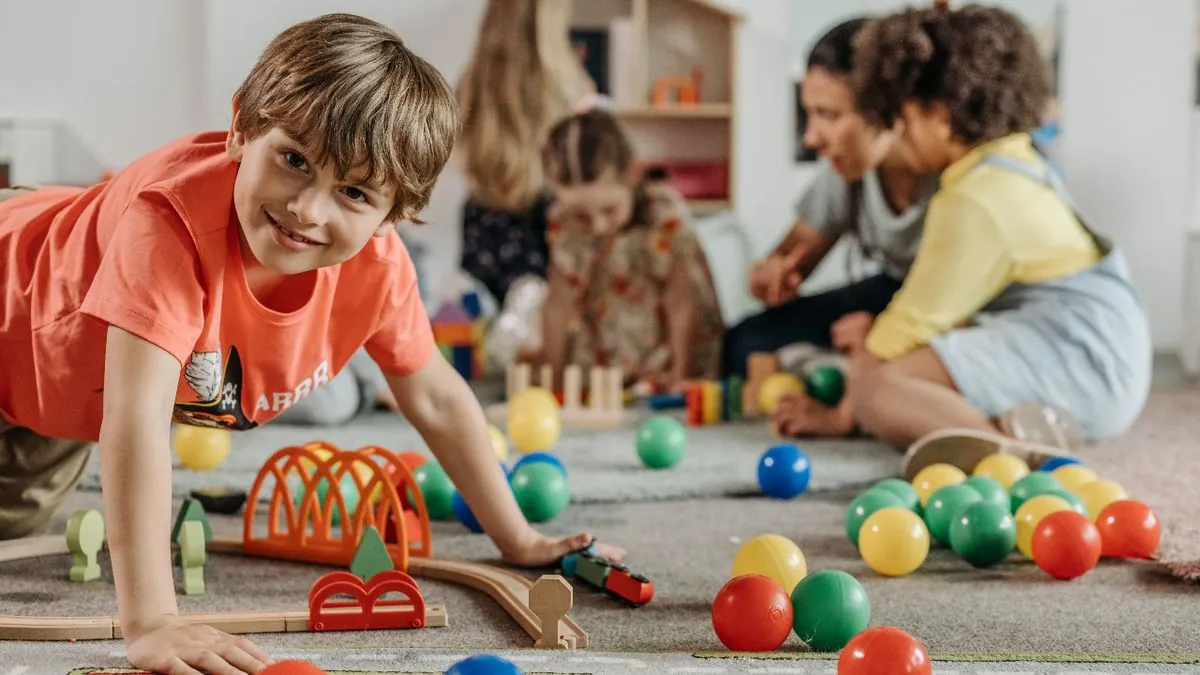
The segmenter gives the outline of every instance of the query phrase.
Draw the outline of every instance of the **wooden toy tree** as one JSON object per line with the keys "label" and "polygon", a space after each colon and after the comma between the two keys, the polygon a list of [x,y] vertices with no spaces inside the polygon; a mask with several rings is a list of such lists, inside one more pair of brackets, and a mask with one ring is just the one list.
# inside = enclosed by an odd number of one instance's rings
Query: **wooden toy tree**
{"label": "wooden toy tree", "polygon": [[98,553],[103,545],[105,534],[105,526],[103,518],[97,510],[81,510],[73,513],[68,522],[66,535],[68,548],[73,557],[73,564],[70,571],[70,580],[76,582],[85,582],[99,579],[101,571],[97,559]]}
{"label": "wooden toy tree", "polygon": [[183,521],[178,538],[180,549],[179,557],[182,570],[182,579],[185,594],[191,596],[205,593],[204,568],[207,560],[206,547],[206,538],[203,526],[199,521],[193,520]]}
{"label": "wooden toy tree", "polygon": [[351,572],[366,582],[379,573],[395,569],[385,544],[378,530],[372,526],[365,530],[350,567]]}
{"label": "wooden toy tree", "polygon": [[[195,522],[200,526],[204,539],[204,544],[211,543],[213,537],[213,533],[201,503],[195,499],[190,498],[184,500],[181,506],[172,529],[171,538],[172,543],[182,548],[182,543],[181,539],[185,524],[189,522]],[[182,565],[180,554],[175,554],[174,563],[178,565]]]}

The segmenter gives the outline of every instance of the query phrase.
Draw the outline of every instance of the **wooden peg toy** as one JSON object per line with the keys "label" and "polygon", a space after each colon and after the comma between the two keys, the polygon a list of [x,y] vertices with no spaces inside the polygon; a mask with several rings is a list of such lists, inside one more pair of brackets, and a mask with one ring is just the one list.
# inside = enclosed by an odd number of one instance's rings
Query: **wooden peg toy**
{"label": "wooden peg toy", "polygon": [[200,595],[205,592],[204,569],[207,560],[206,547],[206,540],[202,524],[194,520],[183,522],[179,538],[180,551],[179,555],[184,592],[187,596]]}
{"label": "wooden peg toy", "polygon": [[[625,409],[624,390],[624,373],[620,368],[594,367],[588,372],[588,387],[585,398],[582,388],[583,375],[579,365],[568,365],[563,370],[561,396],[556,396],[560,402],[560,424],[566,428],[593,429],[617,428],[634,422],[634,415]],[[532,368],[528,363],[510,364],[507,373],[507,400],[511,400],[517,395],[534,384],[530,379]],[[507,404],[496,404],[485,407],[489,421],[500,424],[507,422]],[[536,385],[552,392],[556,392],[553,370],[542,366]]]}
{"label": "wooden peg toy", "polygon": [[564,639],[563,620],[573,606],[573,589],[564,577],[557,575],[544,575],[530,588],[528,606],[537,617],[540,624],[540,634],[535,641],[534,648],[539,649],[568,650],[569,646]]}
{"label": "wooden peg toy", "polygon": [[68,550],[73,555],[73,562],[70,572],[70,580],[74,582],[85,582],[99,579],[101,571],[97,559],[98,553],[103,545],[105,534],[105,524],[102,516],[98,510],[80,510],[73,513],[68,521],[66,534]]}

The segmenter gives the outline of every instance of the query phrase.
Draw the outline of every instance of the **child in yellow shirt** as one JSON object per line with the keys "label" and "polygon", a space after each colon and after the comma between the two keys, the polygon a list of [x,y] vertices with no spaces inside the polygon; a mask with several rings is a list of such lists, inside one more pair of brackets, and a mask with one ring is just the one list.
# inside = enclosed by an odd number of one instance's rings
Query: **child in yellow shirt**
{"label": "child in yellow shirt", "polygon": [[872,22],[859,35],[853,81],[862,115],[885,129],[899,125],[920,169],[942,174],[940,188],[928,207],[923,239],[910,273],[887,309],[873,320],[864,314],[844,321],[837,332],[841,346],[852,354],[853,405],[856,422],[866,431],[908,449],[904,471],[909,478],[929,463],[948,460],[969,472],[982,457],[1002,449],[1024,455],[1034,465],[1056,449],[1020,443],[998,431],[995,419],[1024,403],[1064,411],[1074,418],[1087,441],[1122,434],[1138,417],[1148,395],[1152,349],[1146,312],[1121,253],[1081,221],[1058,177],[1034,147],[1029,132],[1036,127],[1050,95],[1049,74],[1032,35],[1016,16],[993,7],[967,6],[960,9],[910,9]]}

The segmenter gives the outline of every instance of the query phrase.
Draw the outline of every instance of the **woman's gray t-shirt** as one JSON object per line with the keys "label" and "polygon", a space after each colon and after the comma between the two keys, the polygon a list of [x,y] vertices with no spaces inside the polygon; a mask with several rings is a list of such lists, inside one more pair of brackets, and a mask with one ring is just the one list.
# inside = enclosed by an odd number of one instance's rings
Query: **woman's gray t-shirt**
{"label": "woman's gray t-shirt", "polygon": [[[882,272],[898,280],[905,278],[917,252],[920,241],[926,208],[937,187],[936,177],[930,176],[921,187],[919,196],[907,210],[898,214],[893,211],[886,198],[877,171],[873,170],[864,175],[860,188],[857,215],[860,244],[866,256],[879,264]],[[819,233],[832,239],[838,239],[850,230],[850,185],[826,162],[822,161],[812,182],[798,201],[796,207],[796,216]]]}

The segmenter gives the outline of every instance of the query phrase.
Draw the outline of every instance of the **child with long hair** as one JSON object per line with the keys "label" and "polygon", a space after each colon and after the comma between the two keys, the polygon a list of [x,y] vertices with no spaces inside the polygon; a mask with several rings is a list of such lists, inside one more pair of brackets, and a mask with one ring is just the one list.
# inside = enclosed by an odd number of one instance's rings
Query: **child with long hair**
{"label": "child with long hair", "polygon": [[717,373],[724,326],[713,281],[698,237],[691,228],[685,202],[679,194],[662,181],[646,181],[630,142],[612,114],[595,108],[564,119],[551,130],[543,150],[543,165],[554,196],[548,236],[551,260],[547,295],[543,307],[543,357],[559,375],[565,365],[620,367],[629,381],[643,381],[671,390],[691,378],[713,378]]}
{"label": "child with long hair", "polygon": [[457,89],[463,124],[458,148],[470,195],[462,210],[463,228],[461,268],[480,281],[501,304],[512,281],[526,274],[545,278],[548,254],[545,241],[546,211],[549,201],[538,151],[548,128],[595,92],[595,87],[569,43],[570,0],[489,0],[480,25],[475,49]]}
{"label": "child with long hair", "polygon": [[1029,30],[1015,15],[999,9],[974,5],[956,9],[907,10],[869,23],[858,36],[853,82],[860,111],[869,122],[884,127],[900,126],[920,169],[940,173],[940,188],[928,207],[923,238],[911,271],[889,307],[876,318],[863,314],[839,339],[852,355],[854,417],[864,430],[907,449],[904,474],[909,477],[933,462],[950,462],[969,472],[983,456],[1002,450],[1023,456],[1035,467],[1056,448],[1019,441],[999,432],[995,418],[1016,406],[1052,406],[1074,417],[1086,440],[1110,438],[1126,431],[1140,414],[1150,386],[1152,346],[1146,311],[1120,251],[1081,220],[1059,178],[1033,145],[1030,134],[1038,125],[1051,90],[1048,69]]}

